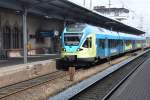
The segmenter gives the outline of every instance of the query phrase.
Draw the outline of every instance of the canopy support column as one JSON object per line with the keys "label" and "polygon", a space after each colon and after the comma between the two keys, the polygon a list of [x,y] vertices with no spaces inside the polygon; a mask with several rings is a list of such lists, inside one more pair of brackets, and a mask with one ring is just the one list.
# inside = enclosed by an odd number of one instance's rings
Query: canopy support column
{"label": "canopy support column", "polygon": [[23,37],[24,51],[24,63],[27,63],[27,10],[28,9],[24,8],[23,17],[22,15],[23,19]]}

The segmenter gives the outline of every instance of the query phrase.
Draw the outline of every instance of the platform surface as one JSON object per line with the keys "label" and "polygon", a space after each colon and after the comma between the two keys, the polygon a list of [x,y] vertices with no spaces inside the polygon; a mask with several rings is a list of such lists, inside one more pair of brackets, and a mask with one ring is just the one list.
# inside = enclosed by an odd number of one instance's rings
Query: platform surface
{"label": "platform surface", "polygon": [[110,100],[150,100],[150,58],[144,62],[129,78],[129,79],[126,80],[114,93],[109,99]]}
{"label": "platform surface", "polygon": [[[46,60],[59,58],[59,55],[57,54],[50,54],[48,55],[42,55],[34,56],[30,56],[28,57],[28,61],[29,63],[37,61],[41,61]],[[14,65],[23,64],[23,58],[19,57],[21,58],[11,58],[7,60],[1,61],[0,59],[0,67],[13,66]]]}

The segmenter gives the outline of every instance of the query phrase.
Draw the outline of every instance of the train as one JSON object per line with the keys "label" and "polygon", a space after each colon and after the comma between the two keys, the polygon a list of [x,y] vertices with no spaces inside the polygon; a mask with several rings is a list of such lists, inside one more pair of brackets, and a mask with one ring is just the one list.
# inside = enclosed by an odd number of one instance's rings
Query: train
{"label": "train", "polygon": [[104,28],[91,25],[87,24],[80,23],[76,23],[74,24],[70,24],[65,27],[61,35],[61,59],[65,61],[72,61],[91,62],[98,61],[102,59],[109,58],[113,56],[128,52],[134,50],[141,48],[142,48],[143,45],[145,41],[145,37],[137,35],[130,34],[121,32],[118,32],[110,30]]}

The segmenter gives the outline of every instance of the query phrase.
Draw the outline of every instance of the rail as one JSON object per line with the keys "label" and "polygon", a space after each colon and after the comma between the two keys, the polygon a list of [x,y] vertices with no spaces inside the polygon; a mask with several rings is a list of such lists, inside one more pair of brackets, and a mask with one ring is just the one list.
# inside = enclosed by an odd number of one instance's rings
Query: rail
{"label": "rail", "polygon": [[[123,68],[126,68],[123,66],[125,66],[131,63],[132,62],[136,61],[135,60],[140,58],[141,59],[137,61],[140,62],[142,62],[140,63],[134,63],[134,65],[141,64],[145,60],[147,59],[147,56],[142,56],[144,55],[148,53],[149,53],[150,50],[147,50],[142,53],[134,57],[130,58],[129,59],[122,62],[118,64],[114,65],[103,71],[95,75],[94,75],[87,79],[82,81],[79,83],[70,87],[67,89],[57,94],[50,97],[49,96],[49,100],[59,100],[61,97],[61,100],[67,100],[75,96],[75,97],[79,97],[78,94],[83,93],[81,92],[85,90],[89,87],[90,87],[97,82],[102,80],[108,76],[108,77],[112,75],[111,74]],[[103,95],[103,98],[105,95],[107,94]],[[131,68],[133,69],[132,66]],[[144,58],[141,58],[142,57]],[[131,72],[131,69],[130,70]]]}
{"label": "rail", "polygon": [[142,55],[138,57],[126,64],[124,66],[110,74],[106,77],[105,77],[101,80],[97,82],[88,88],[78,94],[71,99],[72,100],[80,100],[80,98],[85,99],[92,98],[96,100],[98,99],[101,100],[107,100],[120,85],[127,79],[131,76],[133,72],[137,70],[140,65],[144,63],[147,59],[148,58],[150,57],[150,51],[147,52]]}
{"label": "rail", "polygon": [[36,86],[38,86],[42,84],[46,83],[58,78],[66,76],[66,73],[63,71],[58,71],[45,75],[32,79],[21,82],[15,84],[0,88],[0,99],[8,97],[8,96],[16,94],[22,91],[24,91],[28,89],[32,88]]}

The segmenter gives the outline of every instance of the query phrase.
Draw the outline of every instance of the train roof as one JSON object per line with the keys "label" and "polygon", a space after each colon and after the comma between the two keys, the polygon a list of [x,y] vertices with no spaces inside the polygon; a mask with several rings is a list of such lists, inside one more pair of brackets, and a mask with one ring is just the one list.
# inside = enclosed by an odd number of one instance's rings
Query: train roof
{"label": "train roof", "polygon": [[127,39],[132,39],[141,40],[146,39],[142,36],[140,36],[129,34],[119,32],[119,34],[120,38]]}
{"label": "train roof", "polygon": [[101,37],[106,37],[112,39],[120,39],[118,38],[128,40],[130,39],[131,40],[135,39],[133,40],[137,39],[135,40],[141,40],[146,39],[142,36],[140,36],[126,33],[120,32],[111,31],[103,28],[89,25],[86,25],[91,27],[87,27],[92,29],[90,30],[94,30],[97,34],[103,36]]}
{"label": "train roof", "polygon": [[145,39],[144,37],[131,34],[121,32],[117,32],[113,31],[100,27],[93,26],[88,24],[87,24],[78,23],[69,25],[64,29],[64,33],[83,33],[83,31],[85,35],[89,35],[89,34],[94,32],[97,36],[97,37],[101,38],[105,38],[107,37],[109,39],[117,39],[132,40],[136,40],[134,39],[139,40]]}

